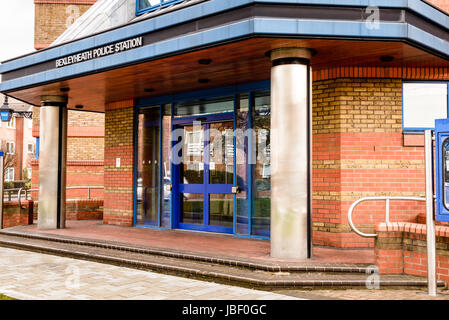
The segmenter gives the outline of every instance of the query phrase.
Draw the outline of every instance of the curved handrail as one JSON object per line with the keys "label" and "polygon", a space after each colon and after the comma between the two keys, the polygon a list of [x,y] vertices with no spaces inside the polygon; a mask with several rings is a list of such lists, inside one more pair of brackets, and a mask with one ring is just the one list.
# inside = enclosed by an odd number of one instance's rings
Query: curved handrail
{"label": "curved handrail", "polygon": [[352,220],[353,209],[354,210],[356,206],[363,202],[368,201],[377,201],[386,200],[386,214],[385,221],[389,223],[389,204],[390,200],[397,200],[420,201],[426,201],[426,198],[420,197],[396,197],[380,196],[377,197],[366,197],[359,199],[352,204],[348,211],[348,221],[351,228],[354,232],[363,237],[377,237],[377,234],[367,234],[360,231],[356,228]]}

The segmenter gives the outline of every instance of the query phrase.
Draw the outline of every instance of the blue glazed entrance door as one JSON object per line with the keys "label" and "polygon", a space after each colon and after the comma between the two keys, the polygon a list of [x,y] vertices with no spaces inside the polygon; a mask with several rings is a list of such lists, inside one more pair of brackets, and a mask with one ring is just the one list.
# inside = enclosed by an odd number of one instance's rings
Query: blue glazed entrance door
{"label": "blue glazed entrance door", "polygon": [[181,150],[178,154],[181,160],[179,164],[175,165],[176,177],[174,188],[176,202],[175,207],[175,212],[178,228],[185,229],[227,233],[233,233],[233,195],[232,191],[234,176],[234,150],[233,127],[233,114],[226,115],[203,117],[196,119],[176,120],[175,129],[182,130]]}

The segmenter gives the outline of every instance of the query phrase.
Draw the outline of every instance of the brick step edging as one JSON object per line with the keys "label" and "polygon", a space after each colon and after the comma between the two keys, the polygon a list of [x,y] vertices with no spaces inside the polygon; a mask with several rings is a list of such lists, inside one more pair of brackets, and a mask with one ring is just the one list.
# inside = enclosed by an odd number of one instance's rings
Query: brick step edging
{"label": "brick step edging", "polygon": [[[0,245],[5,247],[36,252],[52,254],[64,257],[76,258],[103,263],[127,267],[161,272],[170,274],[187,276],[209,281],[214,280],[222,281],[227,284],[231,283],[239,285],[269,289],[274,288],[318,287],[322,288],[325,287],[341,288],[352,287],[366,287],[366,280],[328,280],[324,279],[310,280],[263,280],[247,277],[238,276],[224,273],[196,270],[192,268],[149,262],[138,261],[131,259],[122,258],[99,254],[81,252],[68,250],[64,249],[39,246],[31,244],[26,244],[19,242],[0,239]],[[427,286],[427,281],[423,280],[381,280],[379,282],[380,287],[423,287]],[[438,287],[444,287],[444,282],[438,282]]]}
{"label": "brick step edging", "polygon": [[1,230],[0,234],[28,238],[86,246],[96,247],[142,254],[155,255],[186,260],[210,263],[228,266],[273,272],[320,272],[353,273],[366,273],[369,269],[367,265],[338,264],[332,265],[297,265],[297,266],[277,264],[266,264],[253,261],[249,262],[247,261],[234,259],[226,257],[213,257],[205,255],[200,255],[181,252],[176,252],[155,248],[149,248],[135,247],[123,244],[107,243],[91,240],[77,238],[34,234],[14,231],[9,231]]}

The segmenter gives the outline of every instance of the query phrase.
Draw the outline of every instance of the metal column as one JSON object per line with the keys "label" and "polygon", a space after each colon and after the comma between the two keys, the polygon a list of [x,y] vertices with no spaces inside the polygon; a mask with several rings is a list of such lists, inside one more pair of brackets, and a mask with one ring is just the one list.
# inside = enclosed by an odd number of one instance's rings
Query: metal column
{"label": "metal column", "polygon": [[425,130],[425,159],[426,181],[426,215],[427,237],[427,252],[428,274],[428,290],[430,296],[437,296],[436,262],[436,241],[434,215],[434,196],[433,188],[434,184],[433,173],[433,147],[432,130]]}
{"label": "metal column", "polygon": [[38,229],[56,229],[65,228],[66,184],[66,164],[67,142],[67,97],[61,96],[43,96],[40,111],[40,148],[39,171],[39,192],[38,225]]}
{"label": "metal column", "polygon": [[311,112],[311,68],[309,64],[312,54],[311,50],[303,48],[281,48],[271,51],[270,55],[273,67],[271,73],[271,233],[271,256],[276,258],[295,259],[306,259],[311,257],[311,141],[311,124],[310,120]]}

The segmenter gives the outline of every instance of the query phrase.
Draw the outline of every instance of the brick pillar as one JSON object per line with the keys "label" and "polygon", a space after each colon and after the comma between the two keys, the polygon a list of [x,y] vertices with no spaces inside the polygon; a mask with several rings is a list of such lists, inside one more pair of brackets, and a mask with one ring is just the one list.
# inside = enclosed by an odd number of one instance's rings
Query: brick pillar
{"label": "brick pillar", "polygon": [[[134,122],[134,104],[132,100],[119,102],[106,105],[105,118],[104,182],[105,189],[104,192],[104,206],[103,223],[109,224],[129,226],[133,225],[134,174],[134,132],[133,128]],[[120,159],[120,167],[115,166],[118,158]]]}

